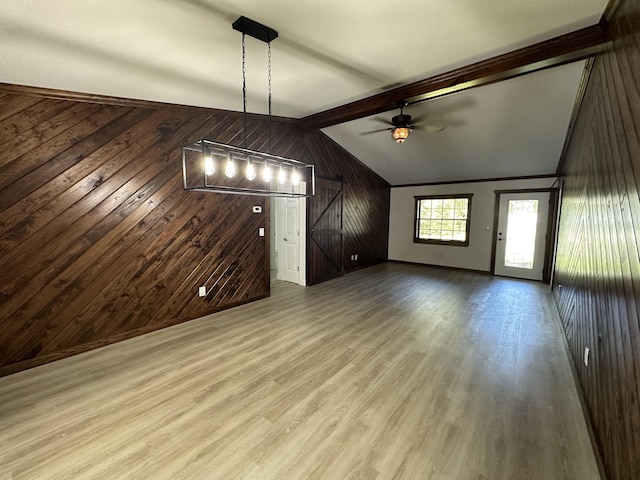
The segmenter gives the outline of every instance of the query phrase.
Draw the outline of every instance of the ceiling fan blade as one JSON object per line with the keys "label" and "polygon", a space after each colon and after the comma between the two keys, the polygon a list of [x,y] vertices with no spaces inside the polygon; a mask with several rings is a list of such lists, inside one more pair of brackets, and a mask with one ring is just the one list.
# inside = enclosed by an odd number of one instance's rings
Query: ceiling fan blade
{"label": "ceiling fan blade", "polygon": [[370,120],[377,122],[378,123],[382,123],[393,127],[394,125],[392,122],[386,119],[378,117],[374,117]]}
{"label": "ceiling fan blade", "polygon": [[412,118],[412,124],[419,124],[424,122],[429,116],[430,115],[421,115],[421,116],[414,118]]}
{"label": "ceiling fan blade", "polygon": [[447,126],[457,127],[458,126],[462,126],[466,124],[466,121],[462,120],[450,119],[446,119],[448,120],[444,120]]}
{"label": "ceiling fan blade", "polygon": [[431,124],[427,125],[412,125],[411,128],[414,129],[427,131],[429,133],[434,133],[439,132],[443,130],[447,127],[447,125],[441,124]]}
{"label": "ceiling fan blade", "polygon": [[360,135],[368,135],[370,134],[383,132],[393,130],[390,128],[386,128],[382,129],[379,129],[363,132],[360,133]]}

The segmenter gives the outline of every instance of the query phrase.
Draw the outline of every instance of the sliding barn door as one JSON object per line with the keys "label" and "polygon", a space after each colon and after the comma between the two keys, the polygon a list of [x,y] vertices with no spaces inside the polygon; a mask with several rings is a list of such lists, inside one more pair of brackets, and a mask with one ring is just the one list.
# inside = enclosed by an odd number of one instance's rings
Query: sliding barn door
{"label": "sliding barn door", "polygon": [[322,179],[316,179],[316,194],[307,201],[308,207],[309,242],[308,249],[308,285],[319,283],[342,275],[343,271],[342,261],[343,253],[343,183],[335,181]]}

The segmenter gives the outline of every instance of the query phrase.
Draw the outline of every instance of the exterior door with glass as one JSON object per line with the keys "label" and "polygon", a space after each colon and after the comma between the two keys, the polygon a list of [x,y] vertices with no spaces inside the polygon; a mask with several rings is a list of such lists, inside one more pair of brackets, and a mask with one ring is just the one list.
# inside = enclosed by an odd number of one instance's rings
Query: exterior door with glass
{"label": "exterior door with glass", "polygon": [[542,281],[545,262],[545,249],[546,245],[550,192],[539,192],[507,193],[500,194],[494,272],[497,275]]}

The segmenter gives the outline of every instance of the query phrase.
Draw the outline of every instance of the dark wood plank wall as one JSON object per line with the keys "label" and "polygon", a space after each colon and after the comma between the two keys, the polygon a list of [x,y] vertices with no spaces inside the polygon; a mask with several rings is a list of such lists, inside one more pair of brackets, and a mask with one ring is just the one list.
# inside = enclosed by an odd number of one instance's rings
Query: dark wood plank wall
{"label": "dark wood plank wall", "polygon": [[[389,209],[390,201],[390,185],[349,153],[320,131],[308,131],[303,134],[307,162],[316,164],[316,175],[323,178],[343,181],[343,271],[347,272],[386,261],[388,252]],[[358,260],[351,260],[351,255],[358,255]]]}
{"label": "dark wood plank wall", "polygon": [[[108,98],[97,98],[60,92],[5,85],[0,88],[0,332],[0,376],[264,297],[269,294],[268,255],[264,239],[257,236],[259,226],[268,227],[269,202],[265,198],[188,192],[182,191],[180,145],[204,137],[243,146],[242,118],[235,113]],[[272,153],[283,156],[314,161],[319,175],[343,176],[350,182],[349,211],[345,213],[353,249],[361,254],[357,267],[386,260],[387,222],[389,190],[387,184],[319,132],[301,135],[297,122],[281,119],[273,123]],[[266,152],[269,143],[265,117],[249,116],[248,147]],[[210,290],[205,298],[198,297],[198,287],[205,284]],[[262,205],[264,214],[252,214],[252,205]]]}
{"label": "dark wood plank wall", "polygon": [[307,248],[307,286],[319,283],[341,276],[344,272],[343,257],[343,193],[344,182],[316,178],[315,196],[307,200],[307,218],[309,222]]}
{"label": "dark wood plank wall", "polygon": [[[181,185],[180,144],[206,136],[230,143],[240,143],[241,119],[212,112],[116,106],[8,94],[2,100],[0,131],[0,304],[0,373],[6,373],[156,329],[268,295],[269,282],[264,265],[268,258],[264,238],[257,237],[258,227],[269,225],[264,216],[251,213],[254,203],[267,207],[263,198],[184,192]],[[279,123],[275,129],[274,151],[283,156],[301,156],[304,147],[295,124]],[[252,149],[266,148],[265,121],[253,119],[249,124],[249,143]],[[196,295],[201,284],[211,289],[205,299]]]}
{"label": "dark wood plank wall", "polygon": [[[584,394],[585,402],[608,478],[615,480],[639,479],[640,465],[640,248],[640,89],[640,0],[625,0],[609,25],[614,48],[596,58],[584,99],[562,167],[564,184],[554,289],[563,325]],[[584,348],[591,349],[589,366],[583,365]]]}
{"label": "dark wood plank wall", "polygon": [[[85,97],[50,91],[3,85],[0,100],[0,376],[264,297],[269,294],[268,251],[257,231],[260,226],[268,227],[268,203],[265,198],[184,192],[181,185],[180,145],[204,137],[243,146],[242,116],[229,112],[104,98]],[[387,227],[389,188],[387,184],[319,132],[302,135],[296,121],[278,120],[273,123],[272,152],[282,156],[314,161],[319,175],[344,177],[350,182],[349,211],[344,213],[353,250],[361,253],[356,266],[370,265],[386,259]],[[249,116],[248,148],[265,151],[269,147],[265,117]],[[211,290],[205,298],[197,297],[200,284]],[[263,215],[251,213],[252,205],[263,205]]]}

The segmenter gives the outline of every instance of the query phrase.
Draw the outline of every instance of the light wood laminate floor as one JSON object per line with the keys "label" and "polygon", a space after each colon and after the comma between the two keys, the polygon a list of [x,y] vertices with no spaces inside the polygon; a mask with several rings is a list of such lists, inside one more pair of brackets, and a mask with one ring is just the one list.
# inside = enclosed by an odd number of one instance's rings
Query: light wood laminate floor
{"label": "light wood laminate floor", "polygon": [[553,305],[544,285],[443,269],[387,263],[309,288],[276,282],[270,298],[0,379],[0,480],[53,479],[456,479],[503,479],[586,480],[599,478]]}

